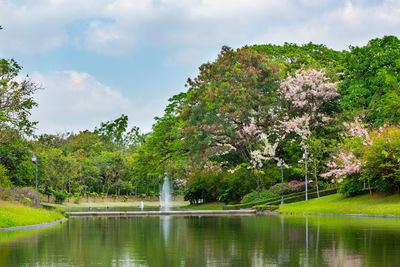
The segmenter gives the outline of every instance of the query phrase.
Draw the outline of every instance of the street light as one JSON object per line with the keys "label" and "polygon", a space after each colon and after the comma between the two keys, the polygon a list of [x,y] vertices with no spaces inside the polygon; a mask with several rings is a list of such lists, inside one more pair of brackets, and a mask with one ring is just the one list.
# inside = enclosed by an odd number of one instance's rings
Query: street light
{"label": "street light", "polygon": [[283,183],[283,168],[282,164],[280,160],[278,160],[277,165],[280,168],[281,172],[281,183],[282,187],[281,190],[281,205],[285,204],[284,203],[283,190],[284,192]]}
{"label": "street light", "polygon": [[261,162],[258,162],[256,166],[258,172],[257,175],[257,196],[258,200],[260,198],[259,193],[259,172],[263,165]]}
{"label": "street light", "polygon": [[37,190],[38,183],[37,182],[37,159],[35,155],[36,154],[33,154],[32,159],[33,162],[35,162],[35,190]]}
{"label": "street light", "polygon": [[308,152],[306,147],[304,154],[303,153],[303,158],[305,162],[305,198],[306,202],[308,199],[307,186],[308,188],[307,184],[308,182],[307,175],[307,168]]}

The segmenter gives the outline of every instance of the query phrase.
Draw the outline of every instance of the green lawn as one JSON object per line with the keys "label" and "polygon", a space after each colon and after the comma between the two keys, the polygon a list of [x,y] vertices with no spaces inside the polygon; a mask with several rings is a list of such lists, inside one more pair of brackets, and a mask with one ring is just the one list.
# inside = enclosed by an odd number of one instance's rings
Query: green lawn
{"label": "green lawn", "polygon": [[15,204],[3,201],[0,201],[0,228],[13,227],[20,226],[37,224],[55,221],[63,218],[63,215],[57,211],[33,208],[25,206],[19,204]]}
{"label": "green lawn", "polygon": [[346,197],[340,194],[336,194],[306,201],[297,202],[283,205],[276,211],[280,212],[297,213],[295,214],[308,213],[342,214],[354,214],[377,215],[385,215],[400,216],[400,194],[388,195],[377,193],[371,195],[367,194],[353,197]]}
{"label": "green lawn", "polygon": [[202,210],[222,210],[223,203],[213,202],[214,203],[210,203],[195,205],[189,205],[181,207],[181,208],[185,209]]}

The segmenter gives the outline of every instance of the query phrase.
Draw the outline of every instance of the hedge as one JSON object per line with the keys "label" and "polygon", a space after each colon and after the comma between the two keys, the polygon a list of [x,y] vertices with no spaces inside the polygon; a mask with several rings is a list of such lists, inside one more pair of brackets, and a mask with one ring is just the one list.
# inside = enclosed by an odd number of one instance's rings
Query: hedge
{"label": "hedge", "polygon": [[[281,196],[277,197],[259,201],[249,203],[232,205],[226,205],[221,208],[224,210],[236,210],[250,208],[258,206],[263,206],[263,204],[268,205],[280,204],[281,202]],[[300,192],[284,195],[284,202],[286,203],[290,203],[305,200],[305,192],[303,191],[304,192]],[[332,194],[337,193],[337,189],[335,188],[336,189],[331,189],[323,190],[319,192],[320,196],[323,196]],[[313,190],[308,192],[308,197],[309,199],[316,198],[317,196],[317,190]]]}
{"label": "hedge", "polygon": [[[255,206],[255,209],[258,211],[273,210],[277,209],[278,205],[281,203],[281,199],[277,200],[275,200],[259,205]],[[291,203],[305,200],[304,198],[304,194],[302,195],[294,196],[287,198],[283,199],[285,203]],[[320,197],[338,193],[337,192],[337,189],[328,189],[319,192]],[[308,195],[308,199],[313,199],[318,197],[317,193],[315,190],[314,192],[310,192]]]}
{"label": "hedge", "polygon": [[[248,208],[251,208],[255,206],[267,203],[274,201],[278,201],[278,199],[280,204],[281,196],[277,196],[277,197],[266,199],[260,201],[256,201],[247,203],[231,205],[225,205],[222,207],[224,211],[225,210],[236,210]],[[298,192],[285,195],[284,194],[284,199],[296,196],[303,196],[303,198],[305,197],[305,193],[303,190],[302,192]],[[310,190],[309,193],[316,192],[316,190]]]}

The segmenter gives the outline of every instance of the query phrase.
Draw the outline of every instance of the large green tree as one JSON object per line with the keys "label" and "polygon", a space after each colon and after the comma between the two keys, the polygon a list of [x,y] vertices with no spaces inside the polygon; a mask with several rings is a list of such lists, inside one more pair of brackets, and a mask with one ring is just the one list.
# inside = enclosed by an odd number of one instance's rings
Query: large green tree
{"label": "large green tree", "polygon": [[248,47],[236,50],[224,46],[215,62],[203,64],[200,68],[200,74],[194,79],[189,79],[187,97],[181,116],[187,123],[184,128],[191,149],[194,154],[206,158],[210,157],[227,150],[241,158],[241,161],[249,162],[252,143],[256,142],[256,136],[252,128],[256,127],[265,130],[273,121],[270,110],[275,104],[275,93],[278,86],[278,77],[279,67],[271,63],[267,57]]}
{"label": "large green tree", "polygon": [[398,123],[400,116],[400,88],[399,84],[400,80],[400,40],[394,36],[386,36],[382,38],[377,38],[369,41],[367,45],[360,47],[355,46],[351,47],[351,51],[345,56],[343,79],[339,86],[339,92],[343,98],[343,109],[352,116],[357,115],[365,115],[368,123],[379,125],[386,123]]}

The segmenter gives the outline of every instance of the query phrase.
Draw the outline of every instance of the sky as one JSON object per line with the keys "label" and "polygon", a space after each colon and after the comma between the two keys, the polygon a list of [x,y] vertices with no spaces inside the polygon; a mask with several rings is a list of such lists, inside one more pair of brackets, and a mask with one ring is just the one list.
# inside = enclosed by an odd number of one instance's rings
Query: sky
{"label": "sky", "polygon": [[92,130],[102,122],[113,120],[124,114],[128,115],[130,126],[138,126],[143,133],[149,132],[156,116],[162,116],[170,97],[186,90],[185,85],[187,78],[197,76],[200,64],[214,61],[224,44],[236,49],[245,45],[296,43],[300,45],[310,42],[321,44],[337,50],[347,50],[349,45],[363,46],[371,39],[391,35],[400,36],[400,0],[243,0],[22,0],[0,0],[0,24],[4,28],[0,32],[0,58],[14,58],[23,68],[21,75],[29,75],[30,79],[42,88],[33,97],[40,105],[32,111],[31,119],[39,122],[35,134],[74,132]]}

